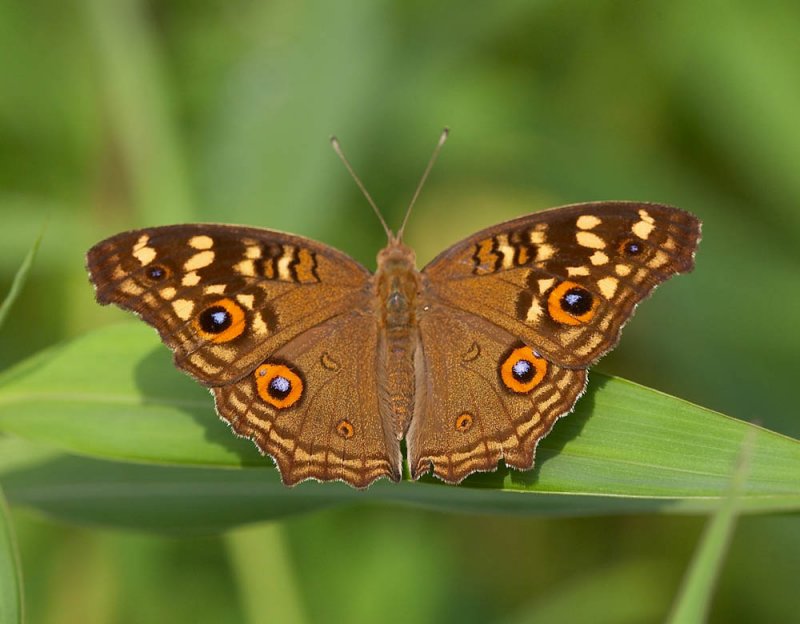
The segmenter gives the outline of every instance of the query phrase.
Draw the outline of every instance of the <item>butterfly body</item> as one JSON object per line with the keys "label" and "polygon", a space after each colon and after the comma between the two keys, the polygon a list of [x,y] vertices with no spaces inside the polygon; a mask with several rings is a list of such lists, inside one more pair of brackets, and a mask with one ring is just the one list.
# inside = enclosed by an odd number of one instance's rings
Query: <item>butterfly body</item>
{"label": "butterfly body", "polygon": [[373,279],[375,286],[375,298],[380,311],[379,367],[378,376],[381,394],[384,398],[382,416],[394,422],[395,437],[399,440],[404,436],[413,414],[414,405],[415,369],[414,357],[418,339],[417,324],[421,284],[413,250],[396,240],[392,240],[378,255],[376,273]]}
{"label": "butterfly body", "polygon": [[447,482],[457,483],[473,472],[494,470],[502,459],[510,468],[531,469],[537,444],[572,407],[585,388],[588,367],[617,343],[621,329],[639,302],[670,275],[691,270],[701,226],[694,216],[670,206],[629,202],[596,202],[548,210],[490,227],[450,247],[419,272],[413,251],[394,235],[379,254],[375,274],[340,252],[308,239],[270,230],[213,224],[176,225],[125,232],[97,244],[88,253],[87,264],[99,303],[113,303],[135,312],[158,330],[162,339],[174,352],[176,365],[212,389],[218,412],[237,434],[252,439],[261,451],[273,457],[287,485],[307,479],[340,480],[361,488],[384,476],[396,481],[402,477],[401,440],[405,440],[409,470],[414,479],[429,471]]}

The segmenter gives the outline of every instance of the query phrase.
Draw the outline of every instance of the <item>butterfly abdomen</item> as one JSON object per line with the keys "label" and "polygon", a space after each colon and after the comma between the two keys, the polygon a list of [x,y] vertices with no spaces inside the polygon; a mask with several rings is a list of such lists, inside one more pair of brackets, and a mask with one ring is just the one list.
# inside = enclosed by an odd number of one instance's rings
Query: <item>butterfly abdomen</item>
{"label": "butterfly abdomen", "polygon": [[379,384],[381,399],[381,410],[394,424],[394,434],[400,440],[405,434],[413,412],[415,375],[414,360],[417,343],[417,325],[416,316],[417,294],[419,290],[419,274],[415,267],[414,252],[400,243],[391,243],[378,255],[378,269],[375,276],[375,287],[379,309]]}

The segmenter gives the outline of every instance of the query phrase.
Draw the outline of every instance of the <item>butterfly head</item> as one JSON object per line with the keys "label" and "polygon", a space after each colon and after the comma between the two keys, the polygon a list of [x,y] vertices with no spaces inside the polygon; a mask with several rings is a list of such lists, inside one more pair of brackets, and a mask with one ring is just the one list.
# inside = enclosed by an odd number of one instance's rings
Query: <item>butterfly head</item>
{"label": "butterfly head", "polygon": [[403,243],[399,236],[392,235],[386,247],[380,250],[377,256],[377,260],[378,270],[390,273],[405,271],[414,271],[416,267],[416,256],[414,250]]}

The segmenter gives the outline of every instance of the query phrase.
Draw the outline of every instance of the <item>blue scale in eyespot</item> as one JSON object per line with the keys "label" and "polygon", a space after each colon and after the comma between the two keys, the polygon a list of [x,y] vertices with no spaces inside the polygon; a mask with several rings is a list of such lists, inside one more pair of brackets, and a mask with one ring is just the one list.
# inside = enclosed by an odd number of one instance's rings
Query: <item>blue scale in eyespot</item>
{"label": "blue scale in eyespot", "polygon": [[287,378],[280,376],[276,376],[270,383],[270,387],[274,390],[281,393],[287,393],[291,388],[291,384]]}
{"label": "blue scale in eyespot", "polygon": [[524,378],[530,373],[532,366],[530,362],[526,360],[519,360],[513,365],[512,369],[514,376],[518,378]]}
{"label": "blue scale in eyespot", "polygon": [[564,298],[568,305],[573,306],[579,303],[583,299],[582,295],[575,293],[567,293]]}
{"label": "blue scale in eyespot", "polygon": [[216,311],[211,314],[213,324],[222,325],[226,322],[228,315],[227,311]]}

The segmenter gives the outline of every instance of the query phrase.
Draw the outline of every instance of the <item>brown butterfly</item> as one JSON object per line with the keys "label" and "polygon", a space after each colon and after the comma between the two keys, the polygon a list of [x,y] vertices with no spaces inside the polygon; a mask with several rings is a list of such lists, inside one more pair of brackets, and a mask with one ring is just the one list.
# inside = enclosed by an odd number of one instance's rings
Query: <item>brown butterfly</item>
{"label": "brown butterfly", "polygon": [[692,270],[701,222],[689,213],[664,205],[634,202],[594,202],[541,211],[485,229],[450,247],[418,272],[413,250],[386,227],[389,242],[378,254],[375,274],[341,252],[308,239],[271,230],[219,224],[185,224],[123,232],[99,243],[88,251],[87,263],[98,301],[131,310],[157,329],[164,343],[174,351],[174,363],[213,391],[218,413],[241,436],[251,438],[262,452],[273,456],[285,484],[292,485],[306,479],[341,480],[361,489],[384,475],[397,482],[402,474],[401,440],[405,439],[410,473],[415,480],[430,470],[447,483],[457,483],[475,471],[495,471],[500,460],[521,471],[532,468],[537,442],[549,433],[558,418],[570,412],[585,387],[588,367],[617,344],[621,329],[641,300],[671,275]]}

